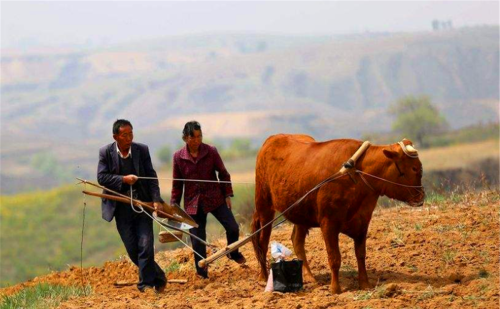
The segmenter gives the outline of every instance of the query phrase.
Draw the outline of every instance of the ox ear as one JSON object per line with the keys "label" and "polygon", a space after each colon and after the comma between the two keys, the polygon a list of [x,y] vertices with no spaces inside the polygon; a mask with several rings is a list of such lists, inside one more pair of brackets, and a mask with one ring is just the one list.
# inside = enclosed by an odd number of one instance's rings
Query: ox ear
{"label": "ox ear", "polygon": [[393,160],[397,159],[399,154],[397,153],[399,152],[384,149],[383,152],[386,157]]}

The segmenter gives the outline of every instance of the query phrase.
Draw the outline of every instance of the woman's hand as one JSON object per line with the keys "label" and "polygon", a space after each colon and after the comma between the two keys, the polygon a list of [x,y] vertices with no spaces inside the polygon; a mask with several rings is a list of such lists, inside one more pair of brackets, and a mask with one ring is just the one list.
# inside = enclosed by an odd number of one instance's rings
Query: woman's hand
{"label": "woman's hand", "polygon": [[228,208],[231,209],[232,209],[231,197],[229,196],[227,197],[226,198],[226,203]]}

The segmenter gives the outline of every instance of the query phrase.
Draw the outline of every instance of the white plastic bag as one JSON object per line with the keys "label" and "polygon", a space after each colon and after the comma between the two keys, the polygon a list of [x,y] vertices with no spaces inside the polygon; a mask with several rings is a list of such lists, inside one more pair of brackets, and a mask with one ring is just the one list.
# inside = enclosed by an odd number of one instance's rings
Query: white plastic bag
{"label": "white plastic bag", "polygon": [[277,242],[273,241],[271,244],[271,256],[276,260],[274,261],[278,262],[282,259],[291,255],[292,253],[292,251],[283,245]]}

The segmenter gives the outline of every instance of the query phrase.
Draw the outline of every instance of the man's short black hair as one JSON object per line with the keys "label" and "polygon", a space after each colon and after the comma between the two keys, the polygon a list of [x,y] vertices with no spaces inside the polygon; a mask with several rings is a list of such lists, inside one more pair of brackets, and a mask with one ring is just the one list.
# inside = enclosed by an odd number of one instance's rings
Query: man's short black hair
{"label": "man's short black hair", "polygon": [[130,126],[133,130],[133,127],[130,121],[123,119],[118,119],[114,122],[113,127],[113,134],[115,135],[119,133],[120,127],[125,126]]}
{"label": "man's short black hair", "polygon": [[196,130],[200,130],[201,132],[201,127],[200,123],[194,120],[186,123],[183,130],[183,138],[187,138],[189,136],[194,136],[194,131]]}

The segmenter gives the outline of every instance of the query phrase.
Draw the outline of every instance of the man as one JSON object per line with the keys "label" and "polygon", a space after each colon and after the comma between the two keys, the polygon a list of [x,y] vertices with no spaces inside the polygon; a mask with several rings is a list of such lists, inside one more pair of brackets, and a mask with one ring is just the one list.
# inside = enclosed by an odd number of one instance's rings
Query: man
{"label": "man", "polygon": [[[133,197],[148,202],[153,201],[155,209],[162,210],[158,180],[138,180],[138,176],[156,178],[157,174],[153,168],[149,151],[146,145],[133,142],[133,126],[128,120],[120,119],[113,123],[113,137],[115,142],[100,148],[97,176],[99,184],[108,188],[130,196],[132,190]],[[109,222],[116,218],[116,226],[130,258],[139,268],[139,281],[137,286],[142,293],[149,289],[161,292],[165,289],[167,280],[163,271],[154,260],[154,240],[152,219],[138,209],[132,209],[131,205],[103,199],[102,204],[102,218]]]}

